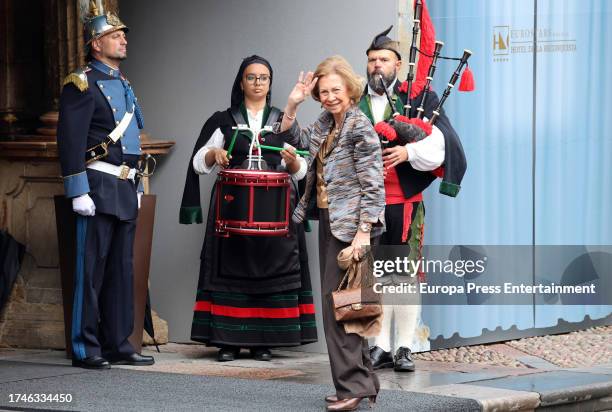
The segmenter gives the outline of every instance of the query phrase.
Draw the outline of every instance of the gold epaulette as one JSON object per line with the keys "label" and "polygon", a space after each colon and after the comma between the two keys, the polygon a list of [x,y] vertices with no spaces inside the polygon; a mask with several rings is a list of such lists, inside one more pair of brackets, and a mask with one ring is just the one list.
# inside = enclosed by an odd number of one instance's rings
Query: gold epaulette
{"label": "gold epaulette", "polygon": [[66,76],[63,82],[64,86],[68,84],[74,84],[82,93],[88,89],[88,81],[87,77],[86,72],[89,71],[87,67],[83,67],[78,69]]}

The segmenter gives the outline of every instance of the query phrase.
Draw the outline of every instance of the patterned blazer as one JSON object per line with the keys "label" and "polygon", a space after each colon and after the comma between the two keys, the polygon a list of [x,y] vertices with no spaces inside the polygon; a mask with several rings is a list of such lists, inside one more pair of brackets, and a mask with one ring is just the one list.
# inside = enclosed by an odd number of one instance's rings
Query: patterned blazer
{"label": "patterned blazer", "polygon": [[[382,155],[379,139],[370,121],[356,106],[352,106],[347,112],[341,131],[334,141],[324,162],[324,177],[326,182],[331,230],[334,237],[344,242],[351,243],[360,223],[368,222],[373,224],[371,236],[378,236],[384,231],[385,225],[384,220],[385,198]],[[286,139],[289,144],[309,149],[308,169],[304,194],[294,212],[293,219],[297,223],[301,222],[316,209],[316,159],[320,148],[330,132],[333,125],[333,116],[325,110],[313,124],[301,129],[296,120],[286,132]]]}

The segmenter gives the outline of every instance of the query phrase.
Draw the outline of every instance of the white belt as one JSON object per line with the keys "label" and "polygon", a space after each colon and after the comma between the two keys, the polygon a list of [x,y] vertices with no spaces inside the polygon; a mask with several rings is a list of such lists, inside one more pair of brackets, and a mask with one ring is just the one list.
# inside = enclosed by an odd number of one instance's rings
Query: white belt
{"label": "white belt", "polygon": [[95,170],[116,176],[118,179],[122,180],[131,179],[133,182],[137,172],[137,169],[128,167],[127,165],[115,165],[102,161],[95,161],[90,163],[85,167]]}
{"label": "white belt", "polygon": [[126,112],[120,122],[116,127],[108,136],[115,144],[122,136],[127,129],[132,119],[134,114],[134,110],[135,106],[133,106],[131,112]]}

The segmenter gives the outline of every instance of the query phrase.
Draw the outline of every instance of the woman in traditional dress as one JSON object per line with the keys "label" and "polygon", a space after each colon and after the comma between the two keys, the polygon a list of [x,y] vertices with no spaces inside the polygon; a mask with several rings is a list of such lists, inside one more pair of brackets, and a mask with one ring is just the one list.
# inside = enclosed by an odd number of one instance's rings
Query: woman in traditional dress
{"label": "woman in traditional dress", "polygon": [[[218,361],[230,361],[237,358],[241,348],[248,348],[255,359],[265,361],[272,359],[270,348],[294,346],[317,341],[314,308],[303,225],[291,222],[289,237],[274,237],[235,235],[220,237],[215,235],[215,187],[211,196],[204,242],[200,257],[201,265],[191,335],[191,339],[219,348]],[[233,132],[232,128],[238,124],[246,124],[258,134],[263,127],[272,125],[280,120],[281,111],[270,105],[271,87],[274,73],[270,64],[265,58],[254,55],[243,60],[233,85],[230,108],[215,113],[205,122],[190,159],[181,208],[180,223],[202,223],[198,175],[208,174],[217,168],[240,168],[249,153],[251,138],[247,133],[238,133],[230,157],[227,153]],[[305,175],[306,163],[290,146],[284,145],[282,137],[267,133],[262,139],[269,146],[286,147],[280,152],[263,150],[261,154],[269,170],[288,171],[293,177],[291,187],[291,211],[295,206],[297,195],[296,181]]]}

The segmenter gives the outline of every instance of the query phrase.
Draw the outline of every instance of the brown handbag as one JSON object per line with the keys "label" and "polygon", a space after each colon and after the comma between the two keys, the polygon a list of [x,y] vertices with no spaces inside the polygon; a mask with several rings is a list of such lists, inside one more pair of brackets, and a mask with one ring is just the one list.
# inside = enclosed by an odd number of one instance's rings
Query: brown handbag
{"label": "brown handbag", "polygon": [[373,318],[382,314],[382,307],[380,301],[380,294],[375,293],[371,285],[371,276],[368,276],[368,264],[371,263],[371,254],[365,259],[363,259],[358,262],[351,259],[346,272],[336,291],[332,292],[332,297],[335,319],[339,322]]}

